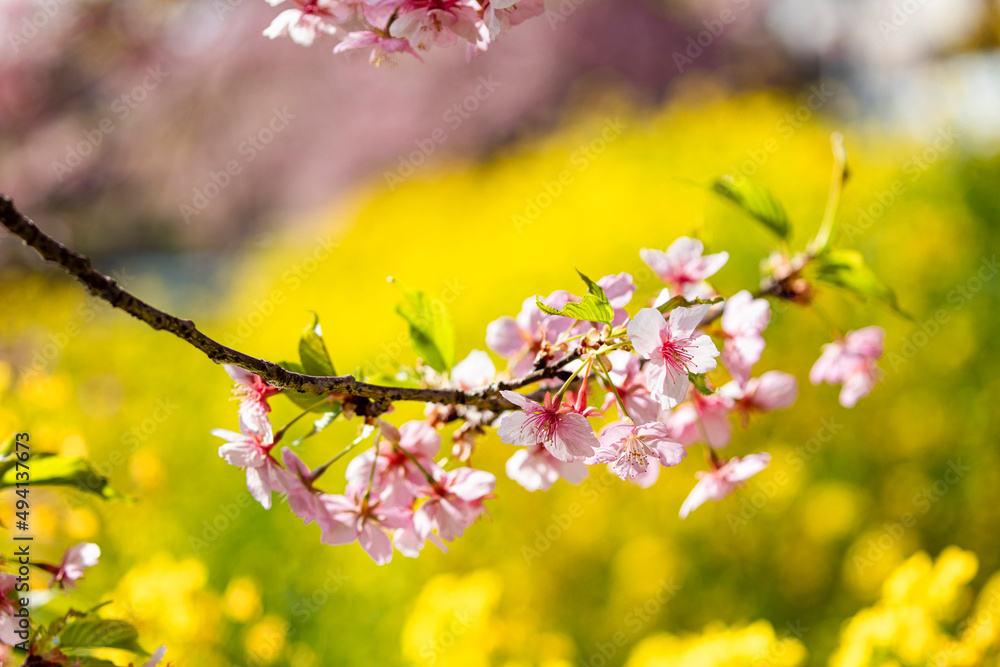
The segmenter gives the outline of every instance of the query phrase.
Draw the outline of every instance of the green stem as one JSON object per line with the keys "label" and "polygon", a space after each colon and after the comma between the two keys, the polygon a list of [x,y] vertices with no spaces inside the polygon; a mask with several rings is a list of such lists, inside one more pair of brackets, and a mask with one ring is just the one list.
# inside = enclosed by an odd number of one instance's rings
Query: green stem
{"label": "green stem", "polygon": [[274,434],[273,443],[278,443],[290,427],[303,417],[314,409],[325,403],[329,402],[328,396],[323,398],[323,399],[305,409],[305,410],[290,421],[276,433]]}
{"label": "green stem", "polygon": [[314,482],[333,464],[353,449],[361,440],[358,440],[351,443],[331,459],[319,467],[313,470],[310,476],[310,483]]}
{"label": "green stem", "polygon": [[833,227],[839,208],[843,186],[846,179],[846,171],[847,157],[843,142],[843,136],[835,132],[831,137],[831,141],[834,158],[833,170],[829,194],[823,219],[819,231],[808,249],[812,255],[822,252],[830,242]]}
{"label": "green stem", "polygon": [[557,405],[561,398],[565,393],[569,386],[576,378],[585,367],[592,363],[592,357],[579,366],[564,383],[557,392],[554,397],[554,401]]}
{"label": "green stem", "polygon": [[606,380],[612,391],[621,410],[624,417],[635,423],[628,411],[624,401],[609,374],[609,372],[605,365],[605,361],[603,357],[599,357],[597,358],[600,368],[597,372]]}

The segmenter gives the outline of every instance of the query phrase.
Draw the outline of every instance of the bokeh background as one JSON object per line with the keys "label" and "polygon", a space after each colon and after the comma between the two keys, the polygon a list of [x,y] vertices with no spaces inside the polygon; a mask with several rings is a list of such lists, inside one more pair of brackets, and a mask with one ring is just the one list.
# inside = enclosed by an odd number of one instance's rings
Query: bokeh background
{"label": "bokeh background", "polygon": [[[504,477],[503,464],[513,450],[491,435],[481,442],[476,464],[501,478],[489,521],[478,522],[446,555],[433,550],[377,568],[357,546],[327,548],[281,504],[268,512],[248,502],[243,476],[219,459],[209,429],[236,427],[228,377],[193,349],[91,299],[74,283],[0,236],[0,432],[29,431],[37,449],[88,456],[129,501],[35,491],[37,548],[52,561],[77,540],[98,541],[104,553],[74,599],[75,607],[114,599],[106,612],[133,620],[148,648],[163,643],[177,665],[747,665],[988,664],[946,639],[972,629],[995,661],[998,628],[960,622],[1000,595],[988,577],[1000,569],[997,270],[1000,113],[999,4],[972,0],[672,2],[601,0],[555,2],[470,64],[458,48],[388,69],[258,36],[275,12],[263,2],[7,1],[0,3],[0,187],[42,226],[148,301],[190,318],[215,339],[268,359],[294,358],[298,333],[316,311],[338,370],[383,370],[412,362],[390,275],[447,302],[457,325],[459,354],[484,347],[484,327],[534,294],[577,287],[573,265],[593,276],[630,270],[644,300],[660,289],[637,253],[692,233],[733,256],[715,282],[723,294],[753,286],[773,238],[697,185],[727,172],[753,176],[786,204],[799,248],[815,233],[825,205],[831,168],[830,133],[843,132],[853,172],[843,200],[843,245],[858,249],[897,293],[913,322],[829,288],[817,300],[843,330],[878,323],[888,331],[883,383],[852,411],[838,406],[834,387],[808,385],[807,372],[829,334],[810,310],[777,307],[759,370],[781,369],[800,378],[800,396],[794,410],[758,418],[735,436],[729,452],[770,451],[775,463],[739,495],[678,520],[677,511],[702,464],[696,455],[643,491],[596,469],[584,484],[531,494]],[[315,466],[354,437],[356,424],[340,423],[303,445],[303,457]],[[884,647],[859,657],[849,651],[877,636]],[[573,177],[557,196],[545,196],[563,169]],[[220,188],[218,174],[231,160],[241,168]],[[419,418],[421,406],[398,406],[397,419]],[[279,397],[275,423],[296,412]],[[69,603],[60,597],[39,614],[54,614]]]}

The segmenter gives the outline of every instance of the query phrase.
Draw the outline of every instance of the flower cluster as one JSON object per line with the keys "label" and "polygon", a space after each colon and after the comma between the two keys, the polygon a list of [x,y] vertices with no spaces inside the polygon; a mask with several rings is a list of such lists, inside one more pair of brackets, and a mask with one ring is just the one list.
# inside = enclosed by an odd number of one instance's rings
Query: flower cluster
{"label": "flower cluster", "polygon": [[[682,518],[708,500],[720,501],[770,464],[770,455],[763,452],[724,457],[721,452],[732,443],[735,421],[746,428],[753,414],[791,408],[799,387],[795,376],[776,369],[753,375],[765,349],[764,334],[772,318],[769,300],[744,290],[724,299],[708,281],[728,262],[728,253],[705,254],[701,241],[681,237],[664,251],[643,249],[639,255],[666,286],[632,315],[627,309],[638,287],[628,273],[611,274],[593,282],[581,274],[589,290],[583,298],[564,291],[526,300],[516,317],[502,317],[487,325],[486,345],[509,365],[499,374],[489,354],[476,350],[446,371],[421,363],[394,379],[450,392],[493,392],[515,408],[497,413],[462,405],[428,404],[424,419],[395,426],[379,417],[365,417],[359,438],[330,461],[311,471],[295,450],[304,437],[275,452],[288,426],[275,433],[271,425],[269,399],[279,391],[254,374],[226,366],[240,400],[238,433],[216,428],[212,433],[226,441],[218,450],[224,461],[245,470],[248,490],[267,509],[275,492],[284,495],[292,512],[305,522],[318,524],[324,544],[341,545],[357,541],[377,564],[389,563],[395,550],[414,558],[429,541],[444,549],[486,512],[485,501],[493,497],[497,478],[470,465],[478,434],[495,425],[500,441],[518,447],[506,464],[506,474],[529,491],[548,490],[559,478],[576,485],[588,476],[590,466],[605,465],[622,479],[644,488],[656,483],[662,468],[680,465],[695,445],[703,445],[707,465],[679,511]],[[875,384],[884,331],[868,326],[826,345],[809,378],[814,382],[842,383],[841,403],[849,408]],[[317,486],[320,477],[339,458],[370,437],[375,443],[347,464],[342,494],[327,493]],[[317,433],[339,415],[354,416],[350,395],[330,394],[301,413],[325,412],[309,435]],[[455,419],[464,422],[453,432],[450,456],[442,456],[442,428]],[[433,340],[434,332],[422,332],[421,345]],[[310,397],[290,396],[303,408]],[[594,419],[606,422],[595,433]]]}
{"label": "flower cluster", "polygon": [[[503,31],[545,11],[542,0],[392,0],[292,0],[294,6],[279,13],[263,34],[272,39],[286,35],[300,45],[309,46],[322,34],[338,36],[340,40],[333,50],[338,53],[371,47],[370,61],[378,63],[392,60],[397,53],[408,53],[420,59],[419,53],[433,46],[446,47],[464,41],[470,57],[485,50]],[[286,0],[267,0],[272,7],[284,4]]]}
{"label": "flower cluster", "polygon": [[[266,509],[270,509],[274,492],[286,495],[290,509],[306,524],[314,522],[320,527],[322,543],[342,546],[356,541],[378,565],[390,562],[394,548],[407,557],[417,557],[428,540],[446,551],[445,543],[459,537],[486,509],[484,500],[492,496],[497,479],[490,473],[464,466],[448,471],[434,459],[441,449],[442,437],[427,421],[410,421],[398,428],[380,419],[366,426],[355,445],[374,434],[375,446],[354,458],[347,467],[344,494],[325,493],[315,485],[329,464],[312,471],[289,446],[282,449],[280,462],[273,452],[280,438],[275,436],[268,415],[267,397],[249,390],[263,382],[257,375],[242,376],[233,366],[225,369],[237,381],[234,393],[245,398],[240,410],[240,433],[217,428],[211,432],[226,441],[219,449],[219,455],[229,464],[245,469],[248,491]],[[264,402],[264,408],[247,413],[247,402]],[[466,365],[472,375],[478,372],[474,358]]]}

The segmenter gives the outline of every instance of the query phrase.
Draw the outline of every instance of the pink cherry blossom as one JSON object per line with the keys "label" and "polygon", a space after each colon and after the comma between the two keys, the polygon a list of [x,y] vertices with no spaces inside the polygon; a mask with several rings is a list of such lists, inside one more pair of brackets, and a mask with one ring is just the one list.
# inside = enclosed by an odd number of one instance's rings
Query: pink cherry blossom
{"label": "pink cherry blossom", "polygon": [[75,582],[83,577],[85,570],[97,564],[101,553],[100,547],[93,543],[82,542],[66,550],[50,584],[50,587],[59,586],[66,590],[71,590],[76,587]]}
{"label": "pink cherry blossom", "polygon": [[[638,423],[655,422],[660,412],[659,402],[652,397],[645,384],[645,374],[641,367],[640,359],[626,350],[615,350],[606,355],[611,364],[609,376],[626,407],[629,415],[619,415],[623,418],[628,417]],[[601,411],[606,411],[613,405],[617,405],[617,400],[613,391],[608,391]]]}
{"label": "pink cherry blossom", "polygon": [[[507,316],[502,317],[490,323],[487,328],[486,339],[487,346],[502,358],[509,359],[514,363],[510,372],[516,376],[524,375],[532,369],[536,355],[545,343],[552,343],[571,328],[573,321],[569,318],[547,315],[538,310],[534,297],[530,297],[523,302],[521,310],[515,319]],[[561,308],[572,299],[572,295],[566,291],[560,290],[554,292],[541,301],[546,305],[555,308]]]}
{"label": "pink cherry blossom", "polygon": [[224,363],[223,368],[235,383],[232,393],[241,399],[239,411],[240,417],[250,423],[254,423],[266,419],[271,410],[268,399],[279,392],[277,388],[270,386],[259,376],[236,366]]}
{"label": "pink cherry blossom", "polygon": [[501,391],[502,396],[522,410],[504,415],[498,430],[501,441],[509,444],[526,446],[543,445],[557,459],[567,462],[591,456],[599,443],[587,418],[573,411],[573,407],[564,403],[559,406],[548,391],[542,405],[514,391]]}
{"label": "pink cherry blossom", "polygon": [[406,39],[383,36],[371,31],[365,30],[348,33],[332,51],[337,54],[356,49],[365,48],[369,46],[373,47],[369,59],[371,63],[379,64],[385,62],[394,63],[395,54],[402,53],[409,53],[421,61],[423,60]]}
{"label": "pink cherry blossom", "polygon": [[433,45],[441,47],[451,46],[461,38],[475,45],[480,39],[477,6],[472,0],[406,0],[399,8],[398,17],[389,25],[389,32],[392,37],[405,39],[418,49],[424,50]]}
{"label": "pink cherry blossom", "polygon": [[228,463],[245,469],[248,489],[253,497],[266,509],[270,509],[273,490],[282,493],[286,491],[284,471],[270,453],[274,445],[271,424],[266,419],[254,425],[240,419],[241,434],[224,429],[214,429],[210,433],[227,441],[219,450],[219,455]]}
{"label": "pink cherry blossom", "polygon": [[434,530],[439,538],[446,541],[452,541],[463,533],[485,510],[484,500],[492,496],[496,483],[496,477],[491,473],[466,467],[462,467],[448,472],[439,470],[434,484],[423,489],[421,494],[427,496],[427,500],[422,503],[413,515],[413,526],[416,534],[422,538],[429,538]]}
{"label": "pink cherry blossom", "polygon": [[719,390],[719,394],[733,401],[735,409],[743,415],[743,421],[745,426],[751,411],[766,412],[791,407],[797,397],[798,383],[795,377],[780,371],[769,371],[756,378],[752,378],[743,385],[734,380],[726,384]]}
{"label": "pink cherry blossom", "polygon": [[706,396],[693,387],[689,392],[689,400],[677,407],[666,420],[672,437],[687,446],[697,442],[703,442],[714,448],[722,448],[729,444],[732,432],[732,425],[729,416],[734,406],[733,400],[719,393]]}
{"label": "pink cherry blossom", "polygon": [[630,301],[637,288],[631,275],[625,272],[602,277],[597,283],[604,291],[615,313],[611,324],[616,327],[624,324],[628,318],[628,313],[623,309]]}
{"label": "pink cherry blossom", "polygon": [[0,642],[9,646],[12,646],[24,640],[16,633],[23,630],[19,625],[19,619],[14,615],[17,611],[14,600],[10,597],[12,593],[16,596],[17,576],[0,572]]}
{"label": "pink cherry blossom", "polygon": [[323,543],[335,546],[349,544],[357,540],[365,551],[379,566],[391,561],[393,548],[391,539],[386,531],[404,528],[411,520],[409,508],[394,505],[374,496],[369,496],[360,490],[348,487],[347,495],[336,495],[324,494],[320,499],[325,511],[316,518],[322,530],[321,539]]}
{"label": "pink cherry blossom", "polygon": [[609,463],[616,474],[623,480],[627,480],[647,472],[651,460],[655,460],[660,464],[667,467],[677,465],[687,456],[684,446],[672,439],[665,424],[658,422],[636,425],[625,423],[612,424],[603,429],[600,436],[600,446],[586,463],[590,465]]}
{"label": "pink cherry blossom", "polygon": [[489,40],[495,40],[503,32],[513,26],[518,25],[529,18],[543,14],[545,10],[544,0],[485,0],[483,7],[483,19],[489,31]]}
{"label": "pink cherry blossom", "polygon": [[[425,421],[408,421],[398,429],[384,421],[380,421],[379,426],[382,433],[382,439],[377,448],[377,457],[372,485],[372,493],[395,505],[407,505],[414,499],[416,489],[427,482],[421,467],[430,474],[437,465],[433,459],[440,449],[442,441],[440,434]],[[372,475],[373,459],[376,459],[376,449],[372,448],[354,458],[347,467],[346,476],[350,487],[365,490]]]}
{"label": "pink cherry blossom", "polygon": [[324,510],[321,499],[321,492],[313,486],[311,472],[301,459],[290,449],[286,447],[282,451],[282,459],[288,471],[283,471],[285,480],[284,485],[290,509],[297,516],[307,525],[318,518]]}
{"label": "pink cherry blossom", "polygon": [[724,266],[730,256],[725,252],[709,255],[703,255],[705,245],[699,240],[682,236],[674,241],[666,251],[653,250],[644,248],[640,252],[640,257],[653,271],[656,276],[682,296],[690,299],[695,291],[703,291],[706,286],[704,281]]}
{"label": "pink cherry blossom", "polygon": [[[269,27],[262,34],[271,39],[287,35],[296,43],[305,46],[310,46],[320,33],[331,34],[337,32],[336,22],[350,17],[351,10],[341,3],[329,0],[296,0],[297,7],[285,10],[275,17]],[[267,0],[273,7],[282,4],[283,0]]]}
{"label": "pink cherry blossom", "polygon": [[746,480],[761,471],[769,465],[771,458],[768,453],[757,453],[748,455],[742,458],[734,457],[716,469],[708,471],[701,471],[695,474],[699,480],[682,505],[679,516],[683,519],[687,517],[689,513],[708,500],[721,500],[730,494]]}
{"label": "pink cherry blossom", "polygon": [[752,366],[760,360],[765,344],[762,334],[771,318],[770,306],[766,299],[754,299],[749,291],[743,290],[734,295],[726,302],[721,321],[721,326],[726,336],[721,357],[724,364],[733,378],[744,384],[749,379]]}
{"label": "pink cherry blossom", "polygon": [[650,360],[646,367],[647,387],[654,398],[660,401],[663,408],[672,408],[685,398],[689,384],[688,373],[701,374],[715,369],[719,351],[709,336],[695,331],[708,309],[709,305],[699,305],[688,308],[679,307],[672,310],[667,319],[656,309],[648,308],[641,309],[626,328],[635,352]]}
{"label": "pink cherry blossom", "polygon": [[533,445],[519,450],[507,461],[506,470],[508,476],[529,491],[548,490],[559,478],[575,485],[581,483],[589,474],[586,465],[581,461],[564,462],[556,458],[542,445]]}
{"label": "pink cherry blossom", "polygon": [[810,371],[810,381],[815,385],[825,382],[843,385],[839,398],[841,405],[848,408],[853,407],[859,399],[869,394],[880,376],[876,363],[883,353],[885,332],[881,327],[872,326],[847,333],[844,338],[824,346],[822,354]]}
{"label": "pink cherry blossom", "polygon": [[456,388],[466,391],[480,388],[490,384],[495,380],[496,370],[492,360],[487,353],[480,350],[472,350],[468,356],[453,367],[450,373],[450,379]]}

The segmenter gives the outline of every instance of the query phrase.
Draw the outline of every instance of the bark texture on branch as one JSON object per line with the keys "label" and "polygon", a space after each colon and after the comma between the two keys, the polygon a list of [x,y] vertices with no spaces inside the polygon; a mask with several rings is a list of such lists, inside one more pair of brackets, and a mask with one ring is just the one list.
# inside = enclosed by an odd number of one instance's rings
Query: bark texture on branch
{"label": "bark texture on branch", "polygon": [[557,376],[564,366],[579,356],[579,349],[556,362],[512,380],[498,382],[486,387],[471,391],[448,389],[394,387],[360,382],[351,375],[329,376],[311,376],[289,371],[273,362],[251,356],[223,345],[201,332],[191,320],[179,318],[158,309],[125,290],[113,279],[94,269],[89,258],[71,250],[44,233],[27,217],[18,211],[9,197],[0,194],[0,223],[46,260],[58,265],[84,285],[91,294],[156,329],[169,332],[198,349],[214,362],[221,364],[231,364],[256,374],[273,386],[320,395],[330,392],[346,394],[362,399],[358,412],[367,416],[375,416],[387,410],[393,401],[413,401],[472,406],[484,410],[499,412],[515,407],[499,394],[499,390],[515,390]]}

